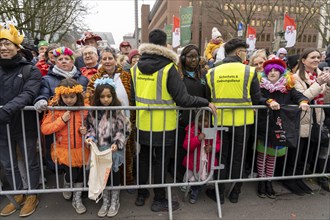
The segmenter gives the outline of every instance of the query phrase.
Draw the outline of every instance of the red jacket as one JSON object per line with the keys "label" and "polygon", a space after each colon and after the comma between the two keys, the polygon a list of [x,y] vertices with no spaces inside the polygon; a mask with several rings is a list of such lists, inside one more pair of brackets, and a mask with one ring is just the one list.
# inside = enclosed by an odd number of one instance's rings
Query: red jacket
{"label": "red jacket", "polygon": [[36,64],[35,66],[39,69],[42,75],[43,76],[47,75],[49,68],[50,65],[46,62],[44,61],[46,60],[39,60]]}
{"label": "red jacket", "polygon": [[[194,169],[194,152],[196,148],[197,150],[197,159],[196,166],[197,164],[196,170],[198,173],[199,169],[200,160],[201,152],[201,141],[198,140],[198,136],[201,132],[198,128],[198,132],[197,136],[194,135],[195,129],[195,125],[193,121],[192,123],[186,127],[186,134],[185,139],[183,144],[183,148],[188,151],[187,152],[187,157],[186,155],[184,159],[182,164],[186,168],[188,156],[189,154],[188,169],[193,171]],[[220,149],[221,141],[219,132],[217,132],[216,143],[216,152],[220,152]],[[210,152],[207,156],[208,162],[208,171],[210,171],[211,154]],[[211,145],[213,144],[213,140],[209,140],[205,139],[205,144],[209,144]],[[188,143],[189,131],[189,127],[190,125],[190,140],[189,153],[188,150]],[[217,166],[218,162],[217,157],[215,157],[214,165]]]}

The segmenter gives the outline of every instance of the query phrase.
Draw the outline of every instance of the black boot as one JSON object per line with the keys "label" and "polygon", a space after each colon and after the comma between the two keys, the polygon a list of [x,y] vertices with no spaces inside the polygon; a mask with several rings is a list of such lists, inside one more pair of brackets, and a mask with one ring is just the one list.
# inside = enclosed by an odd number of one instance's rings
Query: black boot
{"label": "black boot", "polygon": [[257,195],[261,198],[266,198],[266,190],[265,181],[259,181],[258,184]]}
{"label": "black boot", "polygon": [[296,183],[304,192],[304,193],[308,194],[312,194],[313,192],[311,188],[307,185],[306,185],[302,179],[296,179]]}
{"label": "black boot", "polygon": [[328,192],[330,192],[330,179],[329,179],[326,177],[319,177],[318,180],[318,182],[322,189],[323,189]]}
{"label": "black boot", "polygon": [[289,180],[285,180],[282,182],[283,186],[291,192],[295,194],[300,196],[304,196],[305,194],[303,190],[297,185],[295,180],[291,180],[291,179]]}
{"label": "black boot", "polygon": [[[206,195],[211,199],[216,202],[216,193],[215,188],[211,189],[209,187],[206,191]],[[225,200],[224,202],[225,199],[224,198],[224,191],[223,189],[222,191],[223,187],[220,187],[221,184],[219,184],[219,190],[220,203],[223,204],[224,204]]]}
{"label": "black boot", "polygon": [[266,193],[267,197],[271,199],[275,199],[276,197],[274,189],[273,191],[272,182],[270,181],[266,181],[265,185],[266,191]]}
{"label": "black boot", "polygon": [[235,203],[239,202],[238,201],[239,195],[241,191],[240,188],[241,190],[242,183],[240,182],[236,182],[229,196],[229,198],[230,202]]}

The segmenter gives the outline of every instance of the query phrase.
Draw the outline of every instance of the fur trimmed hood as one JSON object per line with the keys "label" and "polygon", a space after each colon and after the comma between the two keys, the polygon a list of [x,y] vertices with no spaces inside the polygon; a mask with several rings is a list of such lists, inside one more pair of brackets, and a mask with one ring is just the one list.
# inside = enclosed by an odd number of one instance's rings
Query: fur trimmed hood
{"label": "fur trimmed hood", "polygon": [[158,55],[163,56],[169,59],[173,62],[177,64],[178,62],[178,55],[173,51],[164,46],[148,43],[145,43],[140,45],[139,50],[140,54],[145,54],[143,53]]}
{"label": "fur trimmed hood", "polygon": [[163,46],[147,43],[140,45],[139,50],[141,57],[137,63],[139,70],[145,74],[151,74],[157,71],[170,63],[174,63],[177,64],[178,58],[177,54],[173,51]]}

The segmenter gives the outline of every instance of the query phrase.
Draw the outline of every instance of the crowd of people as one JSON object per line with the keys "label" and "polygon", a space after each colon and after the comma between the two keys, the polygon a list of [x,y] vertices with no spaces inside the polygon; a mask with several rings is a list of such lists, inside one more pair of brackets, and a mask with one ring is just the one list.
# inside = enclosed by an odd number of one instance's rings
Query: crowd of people
{"label": "crowd of people", "polygon": [[[41,40],[37,45],[38,51],[28,51],[22,45],[24,38],[11,23],[0,31],[0,161],[11,190],[23,190],[24,185],[17,155],[26,155],[30,189],[37,189],[40,181],[40,165],[37,158],[36,145],[39,132],[44,136],[44,164],[49,170],[63,169],[63,188],[84,188],[85,167],[90,166],[90,145],[95,143],[100,151],[112,150],[111,178],[107,179],[106,186],[133,185],[143,185],[148,183],[165,184],[167,171],[176,170],[174,178],[179,182],[196,181],[195,170],[199,173],[198,180],[205,180],[211,166],[212,145],[216,145],[214,165],[222,167],[214,172],[213,179],[219,180],[244,178],[245,168],[255,155],[257,176],[264,179],[258,183],[257,194],[260,198],[276,198],[276,193],[269,178],[276,176],[277,160],[286,157],[284,171],[286,176],[306,174],[306,164],[309,172],[330,173],[328,142],[324,145],[311,141],[309,137],[312,121],[330,127],[330,108],[310,108],[311,104],[321,105],[330,103],[330,59],[330,45],[327,50],[325,59],[321,64],[321,53],[315,48],[306,48],[301,54],[289,55],[285,48],[280,48],[275,55],[263,49],[256,50],[248,58],[247,51],[248,45],[243,39],[233,38],[225,42],[216,27],[212,31],[212,38],[203,55],[198,47],[192,44],[186,45],[178,56],[168,45],[166,33],[158,28],[149,32],[149,42],[141,44],[138,49],[133,49],[128,41],[121,42],[118,54],[112,47],[99,48],[97,43],[102,37],[88,31],[76,43],[82,47],[78,53],[67,47]],[[115,217],[120,209],[120,190],[104,188],[101,195],[103,203],[98,213],[99,217]],[[195,123],[196,112],[172,109],[160,110],[102,110],[108,106],[165,107],[208,107],[218,120],[216,125],[209,113],[203,112]],[[154,194],[151,210],[155,212],[168,211],[170,204],[173,211],[179,209],[179,201],[168,202],[165,188],[153,188]],[[20,217],[28,216],[34,213],[39,202],[37,194],[14,195],[15,202],[21,206]],[[282,180],[284,187],[300,196],[313,192],[301,178]],[[72,191],[67,190],[62,193],[65,200],[72,200],[72,206],[79,215],[88,211],[83,202],[81,190]],[[138,188],[135,206],[143,206],[150,193],[147,188]],[[238,203],[242,182],[236,182],[228,196],[229,202]],[[98,106],[101,110],[53,110],[48,108],[57,106],[68,107]],[[195,184],[190,191],[190,203],[195,204],[203,187]],[[1,209],[1,216],[9,216],[18,209],[12,202]],[[317,181],[323,189],[330,192],[329,179],[321,176]],[[214,140],[209,139],[203,128],[218,127]],[[39,130],[35,111],[19,111],[26,106],[33,106],[42,119]],[[218,184],[220,203],[225,203],[225,183]],[[216,189],[208,186],[206,195],[216,202]],[[268,109],[254,110],[252,105],[266,105]],[[139,161],[136,168],[133,161],[137,156]],[[197,153],[197,161],[193,161],[195,149]],[[154,171],[149,175],[149,165]],[[234,108],[216,109],[223,106]],[[299,106],[287,108],[288,104]],[[135,194],[136,189],[127,191]],[[136,141],[140,145],[137,152]]]}

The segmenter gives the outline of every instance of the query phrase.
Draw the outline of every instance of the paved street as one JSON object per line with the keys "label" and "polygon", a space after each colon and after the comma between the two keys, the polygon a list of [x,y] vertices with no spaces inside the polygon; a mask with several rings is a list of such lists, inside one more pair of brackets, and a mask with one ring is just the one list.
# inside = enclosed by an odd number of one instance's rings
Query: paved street
{"label": "paved street", "polygon": [[[237,204],[231,204],[227,198],[222,208],[223,219],[304,219],[315,219],[330,220],[330,194],[324,191],[319,189],[318,185],[314,184],[311,180],[307,180],[308,185],[314,190],[314,195],[306,195],[302,197],[291,194],[277,182],[274,183],[274,188],[278,195],[276,199],[272,200],[267,198],[261,199],[255,194],[257,182],[245,183],[243,186],[241,195]],[[87,207],[87,213],[80,215],[76,214],[69,201],[65,201],[60,193],[53,193],[51,194],[40,194],[40,202],[37,211],[26,219],[99,219],[97,213],[102,201],[97,204],[85,197],[84,202]],[[177,188],[173,188],[173,199],[180,201],[180,209],[172,213],[175,219],[183,220],[200,219],[217,219],[217,212],[216,203],[211,200],[202,192],[197,203],[193,205],[188,202],[183,202],[183,193]],[[129,194],[125,191],[121,192],[121,206],[118,214],[114,219],[168,219],[168,213],[155,213],[150,211],[151,201],[152,197],[148,199],[144,207],[136,207],[134,204],[136,194]],[[12,216],[0,219],[18,219],[19,212],[15,212]],[[8,200],[1,196],[0,207],[2,208]]]}

